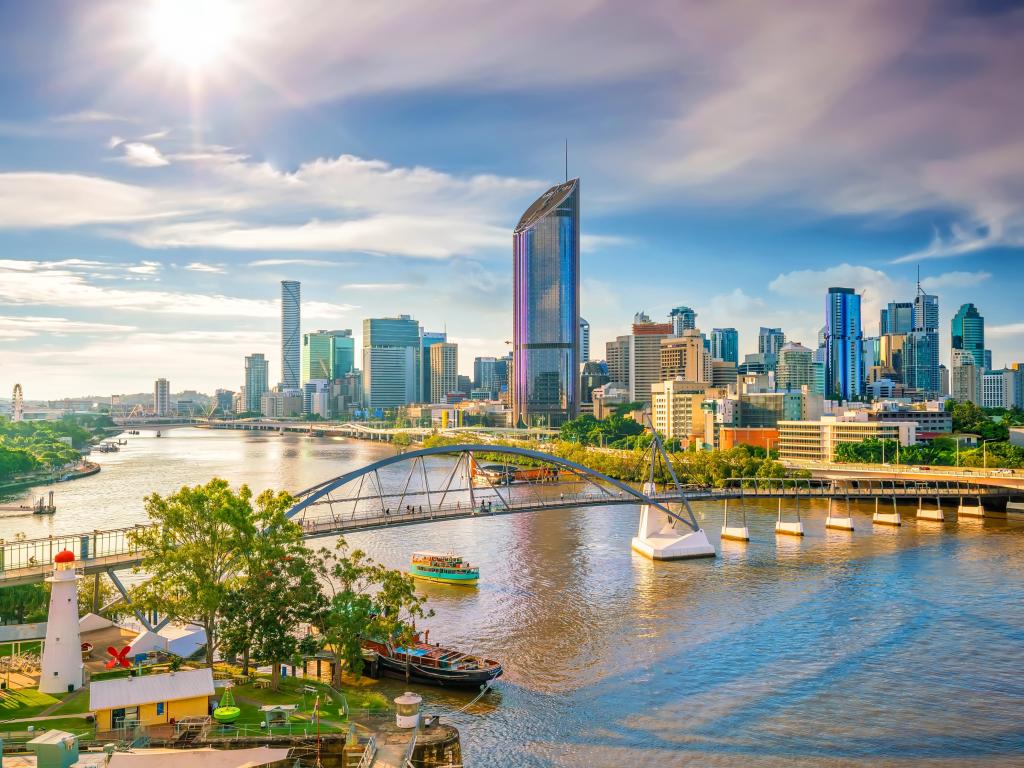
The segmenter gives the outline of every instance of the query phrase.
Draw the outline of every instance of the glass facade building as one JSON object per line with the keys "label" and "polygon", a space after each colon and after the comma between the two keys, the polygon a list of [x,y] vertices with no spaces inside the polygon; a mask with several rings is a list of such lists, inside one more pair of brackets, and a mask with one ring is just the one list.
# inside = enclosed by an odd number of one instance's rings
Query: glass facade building
{"label": "glass facade building", "polygon": [[674,336],[682,336],[684,330],[696,329],[696,313],[693,309],[686,306],[679,306],[672,309],[669,314],[670,321],[672,325],[672,332]]}
{"label": "glass facade building", "polygon": [[553,187],[538,198],[523,215],[513,233],[513,323],[512,407],[514,424],[556,426],[578,415],[580,391],[579,308],[579,256],[580,222],[579,179],[574,179]]}
{"label": "glass facade building", "polygon": [[281,281],[281,348],[282,372],[281,387],[286,390],[296,390],[300,387],[301,341],[300,329],[301,325],[300,308],[301,298],[299,281]]}
{"label": "glass facade building", "polygon": [[301,353],[301,381],[302,385],[311,380],[335,380],[343,378],[354,369],[354,340],[350,329],[343,330],[321,330],[304,334]]}
{"label": "glass facade building", "polygon": [[848,401],[861,396],[863,391],[861,297],[851,288],[831,287],[827,295],[825,337],[826,352],[825,383],[825,398]]}
{"label": "glass facade building", "polygon": [[984,319],[973,303],[962,305],[952,320],[951,338],[952,342],[952,349],[965,351],[970,353],[974,359],[974,365],[980,369],[987,369],[985,350],[984,327]]}
{"label": "glass facade building", "polygon": [[738,364],[738,331],[734,328],[714,328],[711,333],[710,341],[711,349],[711,354],[713,359],[736,363]]}
{"label": "glass facade building", "polygon": [[245,358],[245,411],[260,413],[262,409],[261,399],[269,390],[268,382],[269,378],[267,361],[262,353],[255,353]]}
{"label": "glass facade building", "polygon": [[419,323],[406,314],[395,318],[375,318],[363,320],[363,366],[362,377],[364,404],[371,408],[392,408],[416,402],[420,392],[421,358],[421,336]]}
{"label": "glass facade building", "polygon": [[432,372],[431,347],[438,344],[447,342],[447,332],[423,332],[421,338],[421,353],[420,357],[421,377],[419,400],[426,402],[437,402],[432,400]]}

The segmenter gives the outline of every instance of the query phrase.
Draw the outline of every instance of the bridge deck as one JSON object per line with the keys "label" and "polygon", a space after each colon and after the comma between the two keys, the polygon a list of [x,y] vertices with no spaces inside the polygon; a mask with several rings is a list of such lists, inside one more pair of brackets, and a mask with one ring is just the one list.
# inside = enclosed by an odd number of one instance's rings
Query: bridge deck
{"label": "bridge deck", "polygon": [[[488,512],[457,501],[443,506],[416,505],[413,512],[370,510],[347,516],[327,514],[297,517],[307,539],[449,520],[598,505],[637,505],[637,498],[620,493],[599,494],[591,492],[565,494],[559,498],[513,501],[506,507],[499,498],[487,497],[493,503]],[[129,535],[136,527],[92,532],[7,543],[0,547],[0,588],[41,581],[51,572],[53,556],[64,547],[75,553],[79,567],[86,574],[129,568],[141,564],[144,554],[132,545]],[[753,488],[686,489],[685,498],[691,502],[743,499],[812,498],[863,499],[913,499],[972,498],[1010,495],[1009,489],[950,483],[937,485],[916,484],[894,485],[890,480],[832,487],[828,484],[794,486],[775,480]],[[650,498],[663,503],[680,503],[683,497],[675,492],[653,494]]]}

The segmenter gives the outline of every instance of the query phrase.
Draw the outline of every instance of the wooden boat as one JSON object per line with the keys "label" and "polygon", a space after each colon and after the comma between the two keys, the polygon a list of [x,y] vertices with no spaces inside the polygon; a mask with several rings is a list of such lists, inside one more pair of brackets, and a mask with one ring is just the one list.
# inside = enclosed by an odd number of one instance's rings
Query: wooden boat
{"label": "wooden boat", "polygon": [[418,633],[411,648],[399,648],[390,643],[368,638],[362,641],[363,649],[376,652],[379,672],[385,676],[405,680],[408,667],[410,681],[446,687],[478,687],[500,676],[503,670],[499,662],[425,642]]}

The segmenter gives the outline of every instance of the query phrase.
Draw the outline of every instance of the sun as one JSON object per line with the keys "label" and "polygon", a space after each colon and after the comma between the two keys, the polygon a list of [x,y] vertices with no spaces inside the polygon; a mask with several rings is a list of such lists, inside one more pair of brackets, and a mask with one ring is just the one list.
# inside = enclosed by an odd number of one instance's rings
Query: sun
{"label": "sun", "polygon": [[223,57],[230,47],[237,30],[238,16],[236,7],[225,0],[155,0],[149,19],[152,44],[161,56],[194,73],[201,72]]}

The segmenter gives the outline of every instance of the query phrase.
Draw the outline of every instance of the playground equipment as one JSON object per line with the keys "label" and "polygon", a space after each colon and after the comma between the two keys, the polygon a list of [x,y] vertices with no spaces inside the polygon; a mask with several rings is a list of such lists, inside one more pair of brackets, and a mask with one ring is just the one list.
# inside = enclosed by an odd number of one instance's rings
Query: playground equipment
{"label": "playground equipment", "polygon": [[219,706],[214,709],[213,713],[213,717],[218,723],[225,724],[230,724],[237,720],[241,714],[240,708],[236,706],[231,691],[230,683],[225,689],[220,701]]}

